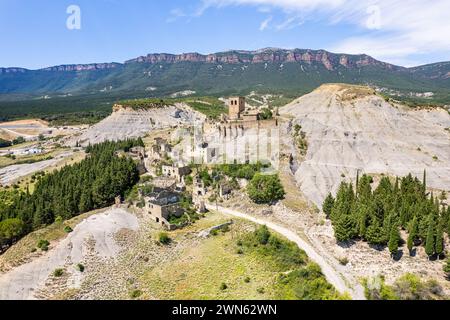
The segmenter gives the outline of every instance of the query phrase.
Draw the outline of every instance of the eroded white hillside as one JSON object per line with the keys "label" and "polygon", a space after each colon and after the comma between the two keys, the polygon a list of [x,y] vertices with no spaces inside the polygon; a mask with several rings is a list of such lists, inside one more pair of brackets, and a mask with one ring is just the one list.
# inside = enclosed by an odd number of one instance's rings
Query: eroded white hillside
{"label": "eroded white hillside", "polygon": [[144,137],[149,131],[173,127],[185,124],[192,124],[197,119],[205,117],[183,104],[177,104],[172,106],[168,106],[161,108],[138,109],[124,108],[115,108],[114,112],[108,117],[90,128],[80,136],[73,138],[70,143],[73,145],[78,141],[83,145],[100,143],[106,140],[112,140],[114,141],[129,138]]}
{"label": "eroded white hillside", "polygon": [[292,124],[300,124],[306,133],[309,146],[305,161],[300,164],[295,174],[297,180],[303,192],[316,204],[320,206],[327,193],[331,191],[335,192],[343,179],[355,179],[357,170],[367,173],[388,173],[394,175],[403,176],[409,173],[421,178],[425,168],[427,172],[427,186],[439,189],[450,190],[450,133],[446,128],[450,127],[450,116],[447,111],[441,109],[429,110],[412,110],[402,106],[394,106],[375,94],[371,89],[345,85],[324,85],[313,92],[298,99],[280,110],[280,114],[293,118]]}

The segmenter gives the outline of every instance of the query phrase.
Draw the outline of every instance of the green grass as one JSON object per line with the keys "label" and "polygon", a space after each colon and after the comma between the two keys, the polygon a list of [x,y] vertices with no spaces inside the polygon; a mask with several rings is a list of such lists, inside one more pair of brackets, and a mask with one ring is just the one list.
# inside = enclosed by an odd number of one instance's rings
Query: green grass
{"label": "green grass", "polygon": [[339,294],[332,285],[327,282],[318,265],[309,261],[307,255],[294,243],[284,239],[277,235],[267,230],[266,226],[260,226],[255,232],[247,234],[240,238],[238,245],[243,248],[244,254],[252,254],[257,256],[263,264],[278,273],[275,282],[275,298],[284,300],[288,299],[303,300],[331,300],[348,298]]}
{"label": "green grass", "polygon": [[[147,269],[139,280],[139,288],[148,293],[152,297],[160,299],[258,299],[335,299],[342,298],[326,280],[316,265],[310,263],[305,253],[294,244],[270,232],[268,242],[263,246],[254,232],[248,230],[256,227],[252,223],[236,220],[229,230],[221,232],[200,241],[195,241],[195,245],[186,244],[186,248],[177,254],[171,253],[178,246],[164,247],[160,249],[168,252],[160,252],[157,256],[167,256],[171,257],[162,265],[153,265]],[[180,247],[183,243],[193,241],[189,234],[196,233],[212,225],[218,225],[226,221],[226,217],[216,213],[210,213],[196,224],[184,229],[176,231],[170,235]]]}

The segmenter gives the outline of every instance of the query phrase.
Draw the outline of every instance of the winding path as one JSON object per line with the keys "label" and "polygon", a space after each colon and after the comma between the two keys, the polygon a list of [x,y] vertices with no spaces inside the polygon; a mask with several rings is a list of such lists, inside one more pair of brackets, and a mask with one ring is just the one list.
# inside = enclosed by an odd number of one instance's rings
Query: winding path
{"label": "winding path", "polygon": [[336,270],[308,243],[300,237],[294,232],[286,228],[267,220],[259,219],[252,216],[232,209],[214,205],[206,204],[207,209],[251,221],[257,224],[264,225],[284,236],[291,241],[297,244],[299,248],[305,251],[309,258],[319,265],[321,268],[323,273],[327,279],[339,292],[343,293],[348,292],[354,300],[365,300],[363,289],[361,285],[355,284],[353,288],[348,286],[345,280],[345,276]]}

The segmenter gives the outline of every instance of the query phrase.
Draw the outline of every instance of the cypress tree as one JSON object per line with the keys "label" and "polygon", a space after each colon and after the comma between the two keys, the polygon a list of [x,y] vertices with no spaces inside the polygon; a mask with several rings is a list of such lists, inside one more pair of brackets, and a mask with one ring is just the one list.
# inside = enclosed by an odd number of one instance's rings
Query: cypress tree
{"label": "cypress tree", "polygon": [[418,232],[418,226],[417,217],[415,216],[410,224],[408,237],[407,241],[407,245],[410,255],[412,254],[412,250],[415,244]]}
{"label": "cypress tree", "polygon": [[360,203],[359,203],[357,207],[356,215],[357,227],[358,233],[360,237],[365,238],[367,226],[368,210],[369,210],[367,205]]}
{"label": "cypress tree", "polygon": [[435,253],[439,256],[443,253],[444,249],[443,229],[443,224],[441,223],[438,224],[437,230],[435,248]]}
{"label": "cypress tree", "polygon": [[435,225],[434,220],[432,215],[430,215],[429,223],[426,240],[425,249],[426,254],[430,257],[435,253]]}
{"label": "cypress tree", "polygon": [[335,200],[330,192],[327,197],[325,199],[323,205],[323,211],[326,215],[327,218],[330,218],[331,213],[335,202]]}
{"label": "cypress tree", "polygon": [[450,206],[448,206],[446,215],[447,219],[446,223],[447,225],[447,233],[450,237]]}
{"label": "cypress tree", "polygon": [[356,185],[356,193],[355,191],[356,197],[358,197],[359,191],[359,169],[357,169]]}
{"label": "cypress tree", "polygon": [[423,195],[426,195],[426,170],[424,170],[423,175],[423,179],[422,183],[423,189]]}
{"label": "cypress tree", "polygon": [[390,235],[388,245],[389,250],[391,254],[391,256],[395,256],[398,252],[398,247],[400,240],[400,235],[398,227],[395,225],[391,228]]}

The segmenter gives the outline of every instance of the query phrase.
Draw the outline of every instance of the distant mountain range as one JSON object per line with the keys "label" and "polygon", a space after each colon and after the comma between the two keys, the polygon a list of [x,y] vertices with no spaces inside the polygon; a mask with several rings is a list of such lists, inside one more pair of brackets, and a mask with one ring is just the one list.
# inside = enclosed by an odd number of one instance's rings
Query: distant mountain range
{"label": "distant mountain range", "polygon": [[297,95],[309,92],[324,83],[337,83],[364,84],[374,86],[386,94],[399,97],[444,103],[450,103],[450,62],[444,62],[411,68],[402,67],[379,61],[367,55],[336,54],[321,50],[296,49],[290,50],[269,48],[255,51],[243,51],[239,50],[203,55],[198,53],[172,54],[150,54],[121,63],[105,63],[55,66],[38,70],[30,70],[22,68],[0,68],[0,101],[27,99],[39,97],[53,98],[68,95],[97,95],[131,97],[151,96],[158,97],[188,90],[200,95],[212,95],[243,94],[252,91]]}

